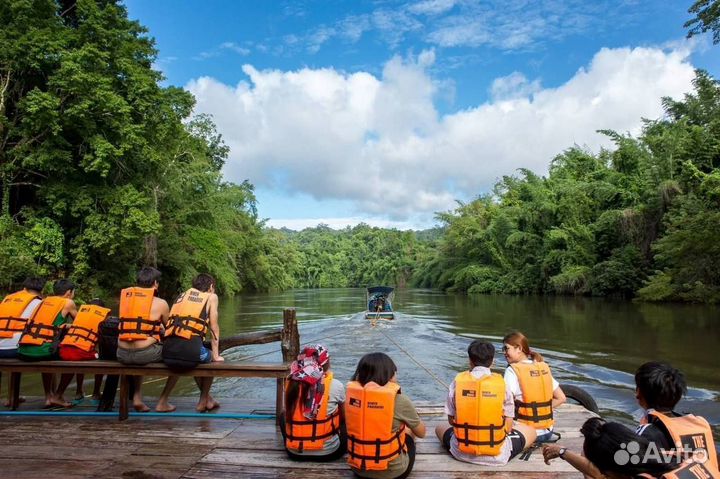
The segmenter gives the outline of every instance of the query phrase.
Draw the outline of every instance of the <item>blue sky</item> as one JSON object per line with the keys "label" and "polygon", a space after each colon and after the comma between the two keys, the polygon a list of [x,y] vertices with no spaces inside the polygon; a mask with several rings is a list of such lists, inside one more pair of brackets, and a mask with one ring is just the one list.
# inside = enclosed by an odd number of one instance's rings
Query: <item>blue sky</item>
{"label": "blue sky", "polygon": [[683,27],[691,1],[598,0],[594,1],[471,0],[359,1],[233,1],[127,0],[129,16],[149,28],[159,51],[156,67],[164,72],[167,83],[187,88],[198,97],[197,113],[211,113],[232,151],[224,173],[232,181],[250,180],[256,187],[260,213],[272,225],[299,228],[321,222],[335,226],[365,222],[385,226],[422,228],[434,225],[434,214],[488,191],[497,179],[523,166],[543,174],[553,156],[576,144],[594,151],[611,145],[594,130],[605,128],[638,133],[641,117],[656,118],[661,114],[659,100],[662,95],[678,96],[689,90],[693,67],[705,68],[716,76],[720,70],[720,46],[711,46],[708,37],[686,43]]}

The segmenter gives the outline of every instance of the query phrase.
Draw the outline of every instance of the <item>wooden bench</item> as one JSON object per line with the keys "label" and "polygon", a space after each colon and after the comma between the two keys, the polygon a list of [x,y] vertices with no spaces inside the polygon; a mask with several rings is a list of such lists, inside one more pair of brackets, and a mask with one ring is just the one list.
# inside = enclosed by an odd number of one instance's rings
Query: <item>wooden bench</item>
{"label": "wooden bench", "polygon": [[245,377],[276,378],[276,421],[282,411],[284,392],[284,379],[289,374],[290,363],[299,354],[299,336],[297,328],[296,312],[294,308],[286,308],[283,313],[283,329],[274,331],[249,333],[220,339],[220,351],[240,345],[266,343],[280,340],[283,363],[226,362],[201,364],[192,369],[180,372],[169,369],[164,363],[153,363],[141,366],[121,364],[117,361],[100,360],[88,361],[42,361],[28,362],[16,359],[0,359],[0,372],[9,372],[10,408],[16,411],[19,405],[21,373],[58,373],[103,374],[120,376],[120,396],[119,419],[124,420],[128,418],[129,409],[128,404],[129,380],[131,376],[167,376],[171,375],[199,377]]}
{"label": "wooden bench", "polygon": [[162,363],[153,363],[142,366],[128,366],[115,361],[98,360],[92,361],[44,361],[28,362],[15,359],[0,359],[0,371],[10,373],[9,387],[10,391],[10,408],[15,411],[19,405],[20,382],[22,373],[68,373],[120,375],[120,383],[119,420],[128,419],[128,401],[129,381],[130,377],[135,375],[146,376],[166,376],[171,375],[201,377],[241,377],[276,378],[276,414],[278,418],[283,407],[284,379],[289,373],[289,363],[274,364],[262,363],[227,362],[202,364],[190,370],[179,372],[171,370]]}

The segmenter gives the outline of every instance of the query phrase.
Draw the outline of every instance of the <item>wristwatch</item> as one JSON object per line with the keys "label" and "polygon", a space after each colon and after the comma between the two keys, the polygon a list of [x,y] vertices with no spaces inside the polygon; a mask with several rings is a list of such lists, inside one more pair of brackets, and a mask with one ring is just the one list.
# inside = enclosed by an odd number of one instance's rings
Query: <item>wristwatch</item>
{"label": "wristwatch", "polygon": [[566,451],[566,448],[563,447],[559,449],[558,455],[561,459],[565,460],[564,455]]}

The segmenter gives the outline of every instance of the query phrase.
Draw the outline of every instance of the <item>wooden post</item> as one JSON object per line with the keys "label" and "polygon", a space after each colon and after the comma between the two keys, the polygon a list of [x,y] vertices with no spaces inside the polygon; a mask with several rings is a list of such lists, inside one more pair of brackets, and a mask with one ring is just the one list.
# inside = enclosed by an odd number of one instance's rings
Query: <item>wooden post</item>
{"label": "wooden post", "polygon": [[20,389],[21,373],[17,372],[11,372],[9,380],[9,401],[11,410],[13,411],[17,410],[20,402],[19,397]]}
{"label": "wooden post", "polygon": [[281,343],[283,362],[288,363],[296,360],[299,353],[300,345],[300,339],[297,325],[296,312],[295,308],[285,308],[283,312],[283,327]]}
{"label": "wooden post", "polygon": [[128,395],[129,385],[130,380],[134,379],[135,377],[122,374],[120,376],[120,389],[119,393],[120,397],[119,408],[119,420],[122,421],[128,419],[129,415]]}
{"label": "wooden post", "polygon": [[[283,311],[283,328],[281,336],[281,347],[283,363],[290,363],[296,359],[299,353],[300,345],[300,340],[297,325],[296,312],[295,308],[285,308]],[[276,391],[276,425],[279,425],[279,421],[281,412],[284,408],[284,380],[278,377]]]}

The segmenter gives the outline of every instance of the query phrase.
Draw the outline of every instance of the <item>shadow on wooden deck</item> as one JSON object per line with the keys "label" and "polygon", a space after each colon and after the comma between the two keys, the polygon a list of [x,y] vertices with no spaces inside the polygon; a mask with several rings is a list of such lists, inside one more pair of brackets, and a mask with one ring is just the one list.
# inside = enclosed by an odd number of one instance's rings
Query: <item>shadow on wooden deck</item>
{"label": "shadow on wooden deck", "polygon": [[[272,420],[193,418],[175,418],[170,414],[165,417],[133,417],[122,423],[115,417],[26,417],[0,416],[0,448],[3,458],[0,468],[0,476],[11,478],[114,478],[137,479],[175,478],[315,478],[354,477],[343,460],[328,464],[299,463],[288,460],[283,449],[281,437]],[[502,468],[482,467],[456,461],[444,451],[432,433],[436,424],[444,422],[441,406],[418,403],[418,408],[428,426],[429,437],[418,440],[418,454],[411,478],[467,478],[474,477],[511,478],[566,479],[583,477],[565,462],[556,460],[549,466],[545,465],[538,449],[527,462],[516,458]],[[557,431],[563,435],[562,444],[579,451],[582,441],[578,428],[593,414],[576,405],[562,405],[557,412]],[[228,398],[220,398],[223,413],[268,413],[268,404],[243,404]],[[173,398],[179,410],[193,411],[195,397]],[[37,403],[30,399],[21,409],[28,410]],[[90,406],[80,405],[74,411],[88,410]]]}

